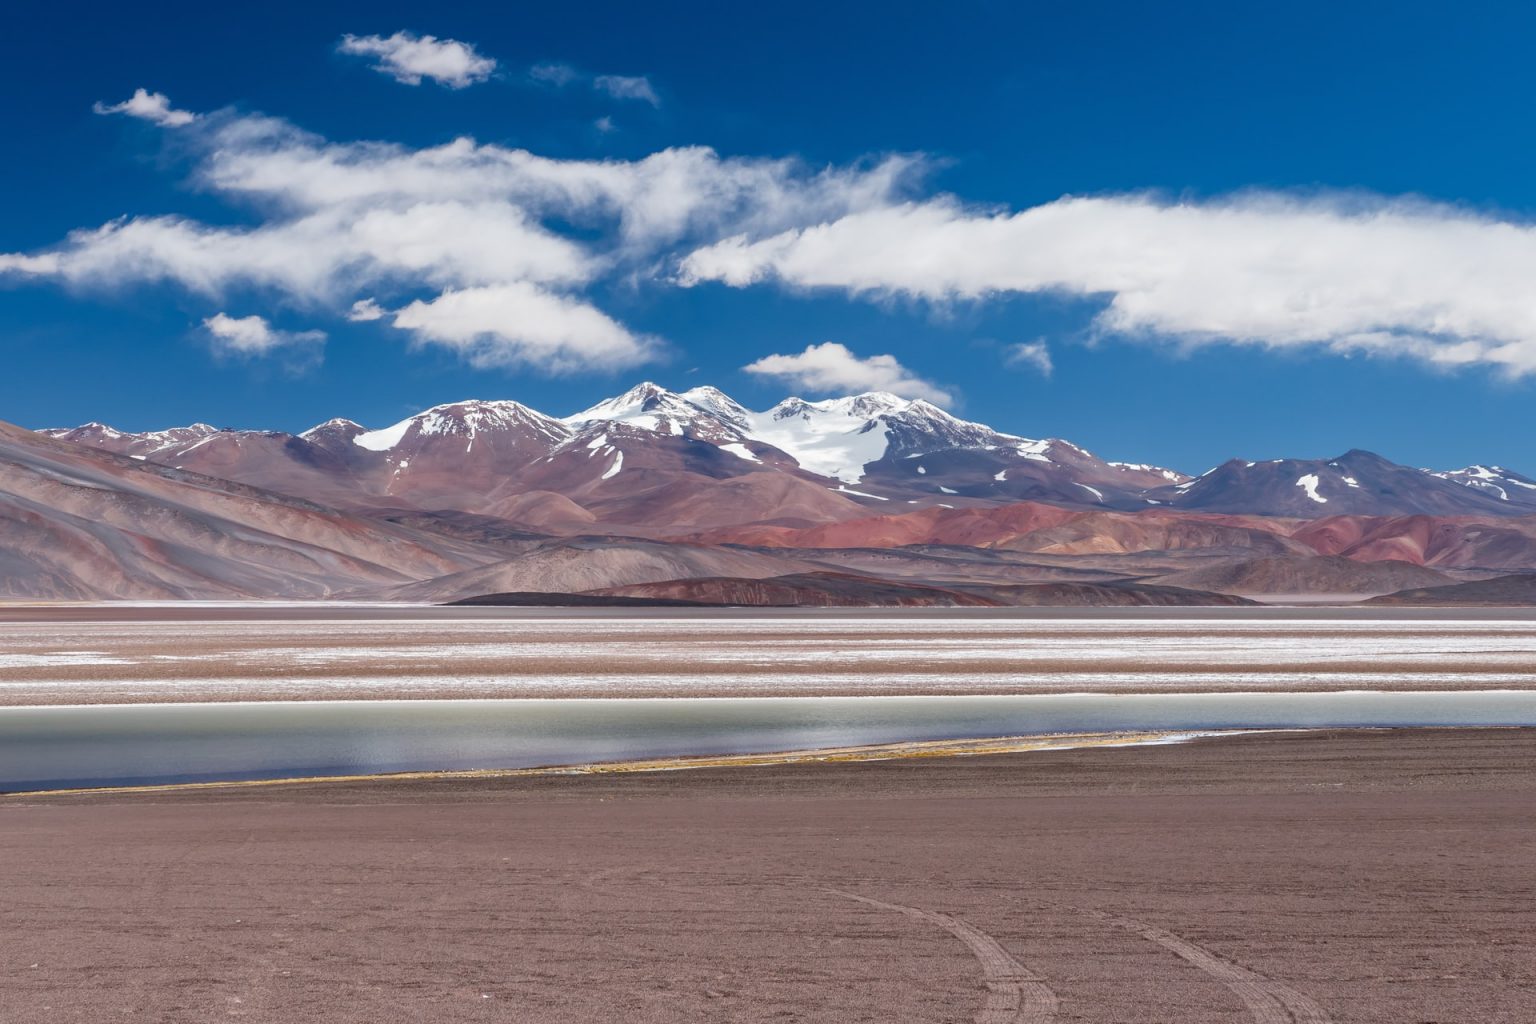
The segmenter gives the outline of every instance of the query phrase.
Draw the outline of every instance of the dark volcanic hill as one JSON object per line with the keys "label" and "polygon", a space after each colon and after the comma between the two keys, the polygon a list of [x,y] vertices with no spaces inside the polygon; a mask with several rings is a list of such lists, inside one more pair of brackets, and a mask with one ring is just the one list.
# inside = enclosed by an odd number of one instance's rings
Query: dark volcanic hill
{"label": "dark volcanic hill", "polygon": [[1360,562],[1338,557],[1289,555],[1227,561],[1158,577],[1158,584],[1247,596],[1374,596],[1414,587],[1440,586],[1454,582],[1451,577],[1424,567],[1396,561]]}
{"label": "dark volcanic hill", "polygon": [[995,607],[1003,602],[948,589],[827,572],[813,572],[758,579],[712,577],[639,584],[604,589],[592,593],[610,596],[653,599],[662,598],[711,605],[784,607]]}
{"label": "dark volcanic hill", "polygon": [[1536,604],[1536,574],[1513,574],[1485,580],[1435,587],[1410,589],[1374,598],[1365,603],[1373,605],[1406,606],[1462,606],[1507,607],[1528,606]]}

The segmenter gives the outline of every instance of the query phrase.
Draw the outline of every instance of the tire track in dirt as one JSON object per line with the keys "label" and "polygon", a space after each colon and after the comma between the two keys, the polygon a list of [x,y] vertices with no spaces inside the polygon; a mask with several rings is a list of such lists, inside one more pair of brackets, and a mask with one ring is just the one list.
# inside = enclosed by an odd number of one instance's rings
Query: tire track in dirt
{"label": "tire track in dirt", "polygon": [[1329,1015],[1310,998],[1293,988],[1237,964],[1175,933],[1134,920],[1099,911],[1085,911],[1090,917],[1134,933],[1172,952],[1205,973],[1220,981],[1240,998],[1247,1007],[1255,1024],[1333,1024]]}
{"label": "tire track in dirt", "polygon": [[1044,981],[1013,958],[993,937],[961,919],[936,912],[884,902],[842,890],[826,889],[827,893],[880,909],[899,913],[943,928],[964,943],[982,966],[988,997],[975,1018],[976,1024],[1049,1024],[1055,1019],[1058,1001],[1054,992]]}

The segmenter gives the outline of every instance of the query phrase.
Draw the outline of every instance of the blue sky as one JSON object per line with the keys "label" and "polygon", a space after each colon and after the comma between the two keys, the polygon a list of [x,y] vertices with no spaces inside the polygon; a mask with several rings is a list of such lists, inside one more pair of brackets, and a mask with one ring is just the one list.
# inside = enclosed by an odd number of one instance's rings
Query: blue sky
{"label": "blue sky", "polygon": [[[193,4],[79,11],[22,0],[0,42],[0,128],[12,143],[0,168],[0,418],[36,427],[99,419],[133,430],[190,422],[297,430],[337,414],[378,426],[439,401],[504,396],[564,414],[648,377],[678,388],[709,382],[760,408],[790,393],[832,393],[882,385],[947,401],[957,413],[1031,436],[1065,436],[1106,456],[1199,470],[1227,457],[1322,456],[1361,446],[1414,465],[1496,462],[1531,471],[1536,343],[1533,13],[1505,4],[1453,11],[1443,5],[795,4],[723,10],[719,4],[451,5],[277,3],[240,11]],[[140,88],[144,102],[114,114]]]}

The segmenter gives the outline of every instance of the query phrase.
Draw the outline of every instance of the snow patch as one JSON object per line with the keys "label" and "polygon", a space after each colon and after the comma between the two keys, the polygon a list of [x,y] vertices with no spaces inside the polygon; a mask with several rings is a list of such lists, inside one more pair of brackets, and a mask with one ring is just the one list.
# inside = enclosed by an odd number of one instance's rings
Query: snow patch
{"label": "snow patch", "polygon": [[1304,489],[1308,498],[1317,503],[1326,503],[1328,499],[1324,498],[1318,493],[1319,477],[1315,474],[1305,474],[1297,480],[1296,485]]}
{"label": "snow patch", "polygon": [[744,444],[736,442],[719,445],[720,449],[747,461],[754,463],[761,463],[761,459]]}
{"label": "snow patch", "polygon": [[858,483],[863,477],[864,465],[882,459],[888,450],[889,432],[881,422],[854,410],[851,399],[812,403],[790,399],[766,413],[753,413],[749,419],[749,436],[790,454],[802,469],[847,483]]}
{"label": "snow patch", "polygon": [[1038,440],[1034,441],[1027,441],[1014,447],[1015,452],[1026,459],[1048,463],[1054,462],[1047,454],[1051,445],[1051,441]]}
{"label": "snow patch", "polygon": [[360,434],[353,438],[354,444],[367,450],[381,452],[393,449],[403,438],[415,421],[415,418],[408,418],[389,427]]}
{"label": "snow patch", "polygon": [[828,489],[841,493],[862,497],[871,498],[877,500],[886,501],[891,500],[887,497],[881,496],[865,492],[854,490],[840,484],[838,487]]}
{"label": "snow patch", "polygon": [[623,462],[623,452],[618,450],[614,461],[602,475],[601,479],[606,480],[618,475],[622,468]]}

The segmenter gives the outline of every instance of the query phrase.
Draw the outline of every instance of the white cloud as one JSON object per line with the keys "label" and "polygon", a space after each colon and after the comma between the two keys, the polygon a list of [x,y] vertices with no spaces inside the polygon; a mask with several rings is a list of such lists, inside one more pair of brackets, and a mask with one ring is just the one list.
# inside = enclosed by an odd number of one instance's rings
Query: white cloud
{"label": "white cloud", "polygon": [[[204,118],[186,137],[201,157],[193,176],[198,187],[256,213],[255,221],[227,227],[176,216],[127,217],[73,232],[58,246],[34,254],[0,254],[0,274],[53,279],[80,289],[117,289],[166,282],[218,301],[234,290],[268,292],[300,307],[344,317],[400,305],[423,294],[530,285],[550,302],[587,309],[590,323],[603,324],[590,348],[592,367],[607,367],[615,349],[603,339],[615,323],[579,294],[598,279],[651,274],[682,239],[692,246],[730,231],[773,232],[797,224],[890,204],[924,166],[912,157],[893,157],[863,166],[811,170],[790,159],[726,159],[704,147],[666,149],[639,160],[561,160],[465,139],[419,150],[381,142],[331,143],[272,117],[223,114]],[[569,368],[579,356],[583,342],[572,335],[555,356],[524,358],[530,366]],[[635,342],[625,359],[653,349]],[[459,347],[472,355],[485,345]]]}
{"label": "white cloud", "polygon": [[10,273],[27,276],[49,276],[59,273],[61,262],[57,253],[45,253],[36,255],[0,253],[0,273]]}
{"label": "white cloud", "polygon": [[607,134],[616,130],[616,126],[611,116],[604,116],[599,118],[594,121],[594,126],[600,133]]}
{"label": "white cloud", "polygon": [[449,347],[477,367],[531,366],[551,374],[600,367],[622,370],[653,358],[655,342],[635,335],[602,312],[582,302],[546,291],[526,281],[489,287],[446,291],[431,301],[416,300],[394,314],[394,326],[411,331],[419,343]]}
{"label": "white cloud", "polygon": [[374,298],[363,298],[354,302],[347,314],[347,319],[354,322],[366,322],[375,321],[383,318],[389,313]]}
{"label": "white cloud", "polygon": [[642,101],[654,106],[660,106],[660,100],[648,78],[639,76],[599,75],[594,78],[592,84],[595,89],[617,99]]}
{"label": "white cloud", "polygon": [[63,249],[36,257],[15,257],[14,271],[56,276],[76,285],[118,286],[139,282],[171,281],[213,298],[238,285],[264,287],[319,304],[342,302],[346,292],[365,282],[445,286],[522,279],[551,283],[581,283],[592,276],[591,258],[577,245],[528,222],[518,209],[505,204],[416,203],[394,208],[324,208],[294,219],[282,219],[250,228],[215,227],[176,217],[131,218],[112,222],[100,228],[73,232]]}
{"label": "white cloud", "polygon": [[736,286],[772,279],[796,287],[841,289],[853,294],[947,301],[1013,293],[1058,293],[1107,299],[1095,323],[1100,331],[1190,345],[1231,343],[1403,356],[1441,365],[1485,364],[1516,374],[1536,372],[1536,305],[1528,297],[1536,271],[1536,226],[1417,201],[1247,194],[1209,202],[1167,202],[1144,196],[1068,198],[1013,214],[970,210],[951,199],[891,204],[767,236],[740,235],[697,249],[682,261],[679,280],[686,285],[712,279]]}
{"label": "white cloud", "polygon": [[1050,377],[1054,369],[1053,359],[1046,343],[1042,339],[1030,342],[1012,344],[1006,348],[1004,360],[1009,366],[1023,366],[1032,368],[1045,377]]}
{"label": "white cloud", "polygon": [[775,377],[803,390],[839,394],[862,391],[884,391],[908,398],[920,398],[946,407],[954,403],[953,394],[915,375],[889,354],[860,358],[845,346],[834,341],[810,345],[801,353],[769,355],[743,367],[744,371],[757,375]]}
{"label": "white cloud", "polygon": [[326,339],[326,333],[316,330],[292,332],[275,329],[264,317],[253,315],[236,318],[221,312],[204,320],[203,325],[211,337],[216,351],[224,355],[255,356],[264,355],[281,348],[322,344]]}
{"label": "white cloud", "polygon": [[419,85],[425,77],[450,88],[460,89],[485,80],[496,70],[497,62],[478,53],[473,45],[450,39],[439,39],[430,35],[420,36],[400,30],[389,37],[345,35],[336,48],[346,54],[378,57],[373,69],[389,75],[402,84]]}
{"label": "white cloud", "polygon": [[149,121],[163,127],[179,127],[194,123],[196,115],[187,111],[173,109],[167,96],[157,92],[149,92],[143,88],[138,88],[128,100],[110,106],[97,101],[93,107],[94,112],[102,115],[121,114]]}

